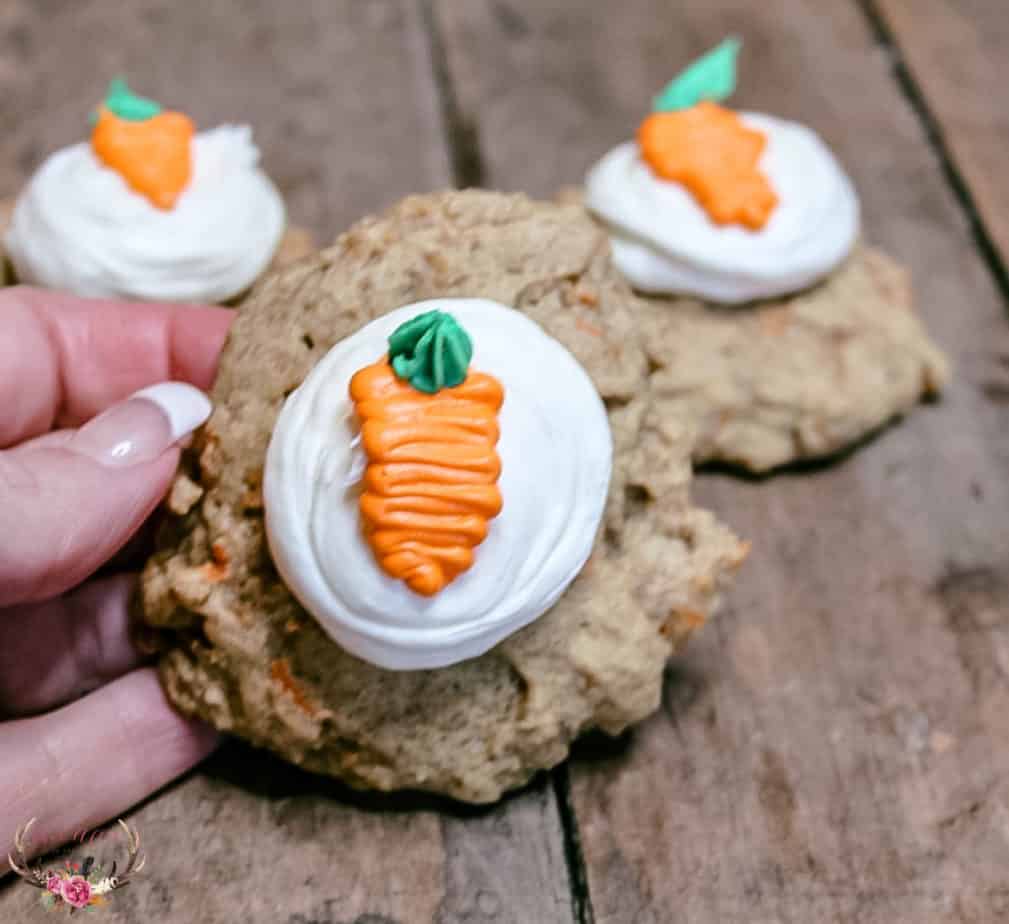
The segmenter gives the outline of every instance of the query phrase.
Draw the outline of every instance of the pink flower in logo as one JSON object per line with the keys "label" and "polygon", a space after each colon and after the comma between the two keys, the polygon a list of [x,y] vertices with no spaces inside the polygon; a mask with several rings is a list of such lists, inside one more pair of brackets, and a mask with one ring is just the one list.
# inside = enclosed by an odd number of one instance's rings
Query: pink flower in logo
{"label": "pink flower in logo", "polygon": [[59,875],[50,873],[48,876],[46,882],[46,887],[47,891],[60,897],[62,890],[62,879]]}
{"label": "pink flower in logo", "polygon": [[66,880],[62,884],[62,897],[67,903],[76,908],[82,908],[89,904],[91,896],[91,885],[83,876],[75,875]]}

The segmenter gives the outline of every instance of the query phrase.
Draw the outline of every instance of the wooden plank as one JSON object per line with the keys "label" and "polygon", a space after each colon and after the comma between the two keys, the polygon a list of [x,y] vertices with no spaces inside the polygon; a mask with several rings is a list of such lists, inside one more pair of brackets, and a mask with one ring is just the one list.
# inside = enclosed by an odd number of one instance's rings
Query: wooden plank
{"label": "wooden plank", "polygon": [[462,120],[473,127],[488,184],[549,195],[560,185],[577,182],[597,156],[631,135],[651,96],[683,64],[730,32],[745,38],[738,105],[800,119],[818,130],[844,161],[862,194],[867,238],[911,264],[921,313],[957,368],[945,397],[836,463],[757,482],[718,475],[700,479],[696,494],[755,545],[728,605],[670,670],[662,712],[620,743],[592,740],[571,763],[572,801],[590,893],[586,921],[614,923],[845,921],[878,924],[997,920],[1009,911],[1005,872],[1009,865],[1009,751],[1002,745],[1009,730],[1009,478],[1009,335],[1002,303],[918,118],[893,79],[887,56],[857,4],[796,0],[684,0],[673,9],[661,0],[624,0],[575,13],[564,0],[476,0],[437,6]]}
{"label": "wooden plank", "polygon": [[[102,917],[113,922],[262,922],[266,924],[406,924],[463,920],[515,922],[571,920],[563,852],[553,791],[544,781],[494,809],[476,811],[428,798],[354,794],[334,781],[312,775],[235,742],[194,773],[132,813],[130,820],[140,831],[150,862],[140,877],[114,898]],[[4,920],[32,920],[39,893],[15,880],[0,890],[0,916]],[[88,852],[109,862],[126,854],[115,831],[97,836],[72,851],[79,862]]]}
{"label": "wooden plank", "polygon": [[1005,169],[1005,153],[1009,145],[1009,106],[1004,95],[1009,71],[1009,17],[1003,0],[877,0],[871,6],[878,11],[914,81],[923,93],[925,105],[933,118],[953,166],[961,178],[1004,267],[1009,261],[1009,183]]}
{"label": "wooden plank", "polygon": [[[266,166],[289,202],[293,220],[310,227],[324,241],[364,212],[380,208],[405,193],[449,185],[449,169],[426,35],[412,0],[276,3],[267,0],[218,0],[202,4],[147,0],[126,4],[110,0],[41,5],[27,0],[9,0],[0,7],[0,122],[17,128],[0,136],[0,192],[14,193],[47,152],[80,138],[89,109],[99,100],[110,77],[123,72],[144,92],[191,111],[202,126],[236,119],[252,123]],[[307,924],[402,922],[572,920],[559,812],[548,780],[493,809],[475,813],[428,800],[361,797],[239,745],[231,745],[201,769],[131,814],[149,853],[149,869],[102,913],[111,922],[247,922]],[[8,881],[0,891],[0,920],[32,920],[38,895],[26,886]],[[95,851],[115,856],[114,836],[96,842]]]}

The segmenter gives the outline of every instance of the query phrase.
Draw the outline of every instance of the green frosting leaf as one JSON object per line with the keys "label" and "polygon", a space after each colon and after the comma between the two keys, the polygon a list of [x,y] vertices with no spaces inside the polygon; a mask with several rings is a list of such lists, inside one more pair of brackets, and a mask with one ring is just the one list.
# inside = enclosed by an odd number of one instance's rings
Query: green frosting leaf
{"label": "green frosting leaf", "polygon": [[468,334],[451,315],[437,310],[432,310],[419,315],[397,328],[389,338],[389,357],[394,371],[399,378],[408,380],[413,387],[422,392],[432,394],[444,388],[457,386],[464,381],[472,354],[472,343]]}
{"label": "green frosting leaf", "polygon": [[104,102],[105,107],[121,119],[132,121],[144,121],[157,115],[162,111],[162,107],[156,102],[136,95],[131,92],[125,80],[121,78],[117,78],[111,81]]}
{"label": "green frosting leaf", "polygon": [[659,112],[680,110],[692,107],[704,99],[719,102],[727,98],[734,92],[736,85],[736,59],[742,44],[739,39],[729,38],[693,62],[666,86],[653,101],[653,111]]}

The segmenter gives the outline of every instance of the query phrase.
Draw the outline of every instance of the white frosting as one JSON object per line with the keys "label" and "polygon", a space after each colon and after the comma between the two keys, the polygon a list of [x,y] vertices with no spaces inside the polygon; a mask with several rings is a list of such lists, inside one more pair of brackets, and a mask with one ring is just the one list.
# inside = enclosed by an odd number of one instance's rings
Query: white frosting
{"label": "white frosting", "polygon": [[609,224],[615,265],[637,290],[652,293],[695,295],[715,302],[738,303],[790,293],[808,286],[832,271],[849,254],[859,231],[859,203],[852,184],[827,147],[815,133],[801,125],[762,114],[739,113],[744,123],[765,133],[768,142],[759,164],[780,199],[765,227],[756,232],[737,225],[717,226],[683,185],[658,178],[643,159],[635,142],[624,143],[611,151],[587,174],[587,206]]}
{"label": "white frosting", "polygon": [[[267,454],[264,478],[266,522],[272,556],[288,587],[335,641],[362,659],[391,670],[437,668],[480,655],[548,610],[580,571],[589,556],[602,515],[610,477],[612,448],[606,411],[588,375],[566,349],[523,314],[490,300],[445,298],[409,305],[378,319],[333,347],[287,400],[279,416]],[[361,532],[357,491],[352,486],[362,475],[363,463],[348,385],[354,373],[385,355],[389,335],[403,322],[433,307],[450,312],[468,332],[475,346],[471,367],[494,376],[504,385],[505,399],[499,416],[502,512],[490,522],[488,537],[475,549],[475,564],[432,598],[419,595],[381,570]]]}
{"label": "white frosting", "polygon": [[268,265],[284,231],[285,207],[274,185],[257,166],[259,155],[248,127],[227,125],[196,135],[193,142],[193,177],[171,210],[157,209],[142,195],[130,189],[120,174],[100,163],[88,142],[57,151],[44,162],[17,202],[4,244],[20,280],[87,296],[209,302],[223,301],[245,290]]}

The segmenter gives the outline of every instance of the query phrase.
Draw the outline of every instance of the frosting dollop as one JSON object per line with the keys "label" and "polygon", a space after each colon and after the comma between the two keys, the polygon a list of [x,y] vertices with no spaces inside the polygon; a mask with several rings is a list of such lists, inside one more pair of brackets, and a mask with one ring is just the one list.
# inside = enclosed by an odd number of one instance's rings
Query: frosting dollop
{"label": "frosting dollop", "polygon": [[247,126],[224,125],[193,137],[193,178],[170,210],[155,208],[144,196],[130,189],[121,175],[100,162],[87,141],[56,152],[43,163],[18,200],[4,243],[20,280],[86,296],[209,302],[224,301],[246,290],[270,262],[285,229],[285,209],[277,189],[258,166],[259,154]]}
{"label": "frosting dollop", "polygon": [[[592,382],[573,355],[526,316],[491,300],[450,298],[410,304],[376,320],[332,348],[284,403],[271,439],[264,472],[264,497],[268,540],[276,566],[291,591],[336,642],[356,656],[389,670],[437,668],[478,656],[549,609],[582,568],[591,551],[603,511],[611,472],[612,446],[606,411]],[[404,322],[433,308],[450,312],[469,333],[473,346],[472,366],[494,376],[503,385],[506,397],[499,413],[502,511],[493,521],[471,567],[433,597],[420,596],[381,570],[363,537],[357,498],[364,464],[348,384],[355,373],[384,355],[389,336]]]}
{"label": "frosting dollop", "polygon": [[859,205],[853,186],[828,148],[814,132],[799,124],[759,113],[741,112],[742,123],[766,135],[767,144],[758,165],[779,198],[776,207],[761,231],[715,224],[685,187],[658,177],[643,160],[636,142],[620,144],[591,169],[586,179],[586,205],[608,225],[616,266],[635,288],[647,293],[693,295],[719,303],[739,303],[796,292],[825,276],[844,260],[858,237]]}

